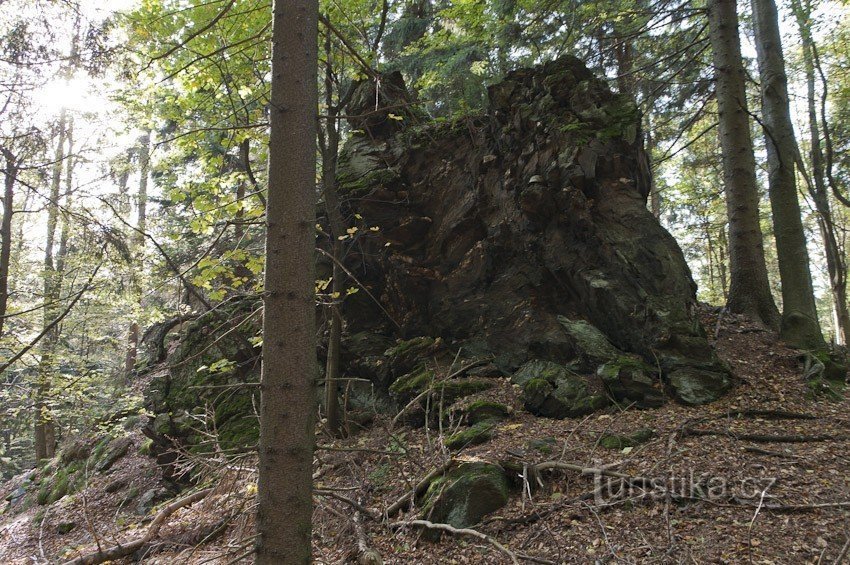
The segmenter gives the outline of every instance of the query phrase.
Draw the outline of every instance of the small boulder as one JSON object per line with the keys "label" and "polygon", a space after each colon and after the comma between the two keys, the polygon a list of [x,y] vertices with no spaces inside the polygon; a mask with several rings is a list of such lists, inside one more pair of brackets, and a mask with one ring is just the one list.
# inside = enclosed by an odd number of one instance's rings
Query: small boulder
{"label": "small boulder", "polygon": [[568,374],[562,378],[558,378],[551,382],[545,379],[537,378],[527,381],[523,387],[524,403],[526,409],[533,414],[558,419],[583,416],[608,405],[608,399],[604,396],[592,393],[589,389],[587,381],[583,377],[573,374]]}
{"label": "small boulder", "polygon": [[597,373],[614,401],[629,405],[633,404],[640,408],[653,408],[661,406],[664,402],[662,391],[656,388],[652,368],[640,361],[629,357],[620,357],[614,360],[599,366]]}
{"label": "small boulder", "polygon": [[445,441],[446,448],[453,450],[457,450],[469,446],[484,443],[490,440],[493,434],[493,430],[498,423],[498,420],[491,419],[479,422],[467,428],[462,429],[449,436]]}
{"label": "small boulder", "polygon": [[468,462],[455,467],[444,476],[432,481],[424,497],[423,517],[437,523],[446,523],[458,528],[467,528],[479,523],[484,516],[501,508],[509,501],[509,484],[504,469],[498,465],[482,462]]}
{"label": "small boulder", "polygon": [[680,367],[668,374],[667,379],[675,399],[680,402],[687,405],[700,405],[709,403],[719,399],[730,390],[732,384],[728,374],[694,367]]}
{"label": "small boulder", "polygon": [[527,362],[518,369],[511,378],[511,382],[516,385],[523,386],[529,381],[533,379],[541,379],[552,382],[560,378],[565,378],[569,373],[566,367],[554,362],[539,359],[535,359]]}
{"label": "small boulder", "polygon": [[605,433],[600,437],[599,444],[603,447],[609,449],[621,449],[635,447],[647,442],[655,436],[654,430],[645,428],[636,431],[630,434],[620,435],[612,433]]}
{"label": "small boulder", "polygon": [[114,440],[110,443],[105,452],[95,466],[95,471],[101,473],[108,471],[114,464],[128,452],[129,448],[132,444],[132,440],[128,435]]}

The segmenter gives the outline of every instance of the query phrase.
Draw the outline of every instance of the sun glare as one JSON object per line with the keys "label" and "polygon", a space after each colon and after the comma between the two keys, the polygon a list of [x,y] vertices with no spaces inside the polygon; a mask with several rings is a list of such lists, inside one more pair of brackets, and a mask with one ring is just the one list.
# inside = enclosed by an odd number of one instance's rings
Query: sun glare
{"label": "sun glare", "polygon": [[86,79],[76,77],[71,79],[58,79],[50,82],[40,89],[35,98],[40,108],[49,113],[57,113],[62,109],[78,111],[96,110],[102,98],[92,92],[92,84]]}

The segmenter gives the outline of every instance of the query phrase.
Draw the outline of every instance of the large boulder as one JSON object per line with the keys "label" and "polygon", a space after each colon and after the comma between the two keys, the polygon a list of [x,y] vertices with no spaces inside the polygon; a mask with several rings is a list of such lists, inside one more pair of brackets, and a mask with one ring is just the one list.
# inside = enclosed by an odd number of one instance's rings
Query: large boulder
{"label": "large boulder", "polygon": [[[639,112],[631,101],[613,93],[578,60],[569,56],[534,68],[515,71],[489,90],[490,104],[485,114],[437,124],[424,124],[415,113],[375,112],[375,99],[389,107],[407,107],[412,103],[394,76],[391,89],[376,98],[373,83],[363,87],[372,95],[354,97],[370,106],[351,105],[347,113],[371,116],[350,138],[340,157],[339,186],[358,224],[357,242],[348,258],[353,273],[368,290],[347,298],[343,306],[351,334],[364,332],[407,339],[431,335],[468,357],[491,357],[499,372],[511,374],[530,360],[546,361],[569,368],[569,375],[538,381],[541,405],[595,397],[575,380],[599,381],[598,368],[625,355],[653,368],[645,375],[632,370],[606,370],[614,397],[656,405],[662,384],[679,400],[692,404],[716,398],[728,388],[728,369],[715,357],[696,315],[695,286],[679,246],[645,207],[651,178],[642,143]],[[583,414],[587,407],[556,409],[558,413]],[[589,399],[590,410],[605,403]],[[381,379],[393,374],[382,368]]]}

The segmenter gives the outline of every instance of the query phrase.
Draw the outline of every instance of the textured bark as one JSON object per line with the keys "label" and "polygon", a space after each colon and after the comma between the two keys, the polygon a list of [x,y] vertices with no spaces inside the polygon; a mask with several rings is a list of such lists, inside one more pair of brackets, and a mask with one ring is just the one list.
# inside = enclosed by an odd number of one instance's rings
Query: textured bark
{"label": "textured bark", "polygon": [[276,0],[273,11],[272,85],[270,107],[269,190],[268,197],[261,398],[256,562],[260,564],[305,564],[311,562],[312,460],[316,403],[315,314],[314,280],[316,147],[318,0]]}
{"label": "textured bark", "polygon": [[835,319],[835,342],[844,345],[850,337],[850,314],[847,303],[847,267],[843,249],[838,238],[829,199],[817,106],[816,81],[813,48],[814,44],[810,27],[811,9],[808,1],[804,7],[799,0],[792,0],[791,5],[797,20],[802,46],[802,51],[807,87],[807,109],[809,128],[811,175],[809,189],[818,214],[818,223],[824,245]]}
{"label": "textured bark", "polygon": [[730,288],[727,306],[731,311],[747,315],[771,328],[778,328],[780,317],[770,291],[765,259],[763,237],[759,222],[759,200],[755,169],[755,163],[745,88],[746,75],[742,62],[738,25],[736,0],[711,0],[708,4],[709,28],[714,63],[723,169],[729,230]]}
{"label": "textured bark", "polygon": [[821,348],[825,345],[818,321],[810,270],[807,246],[797,194],[796,177],[797,146],[790,114],[785,67],[779,29],[778,14],[774,0],[751,0],[754,19],[758,64],[761,83],[763,126],[765,130],[769,181],[769,190],[782,290],[782,303],[781,337],[794,346],[809,349]]}

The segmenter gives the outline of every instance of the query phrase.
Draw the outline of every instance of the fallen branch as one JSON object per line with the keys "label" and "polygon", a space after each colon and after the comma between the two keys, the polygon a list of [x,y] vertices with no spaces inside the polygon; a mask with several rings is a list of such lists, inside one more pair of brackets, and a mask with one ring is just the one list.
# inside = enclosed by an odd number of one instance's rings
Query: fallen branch
{"label": "fallen branch", "polygon": [[518,556],[491,536],[475,530],[467,528],[456,528],[448,524],[440,523],[435,523],[425,520],[411,520],[411,521],[391,523],[390,528],[396,529],[410,526],[423,527],[429,529],[443,531],[456,535],[465,535],[475,537],[487,542],[508,556],[513,564],[519,565]]}
{"label": "fallen branch", "polygon": [[850,436],[844,435],[818,434],[814,435],[799,435],[795,434],[787,435],[754,434],[740,434],[729,431],[717,430],[704,430],[689,428],[684,428],[682,436],[726,436],[738,440],[744,440],[759,443],[803,443],[833,441],[845,441],[850,439]]}
{"label": "fallen branch", "polygon": [[433,470],[416,484],[412,490],[404,495],[386,509],[385,514],[388,518],[398,513],[409,500],[425,491],[433,479],[445,472],[455,463],[454,458],[449,460]]}
{"label": "fallen branch", "polygon": [[121,558],[130,555],[143,547],[153,540],[168,518],[176,511],[181,508],[192,504],[204,498],[213,491],[211,487],[189,495],[173,502],[162,509],[155,517],[144,536],[114,546],[104,550],[99,550],[76,558],[66,562],[62,565],[97,565],[104,562]]}
{"label": "fallen branch", "polygon": [[356,501],[330,490],[322,489],[314,489],[314,493],[320,496],[336,499],[349,505],[358,512],[364,514],[373,520],[378,520],[379,516],[374,512],[364,506]]}
{"label": "fallen branch", "polygon": [[369,546],[367,535],[362,522],[362,513],[358,510],[355,514],[353,522],[358,546],[358,552],[357,565],[382,565],[383,561],[379,553],[374,549]]}

